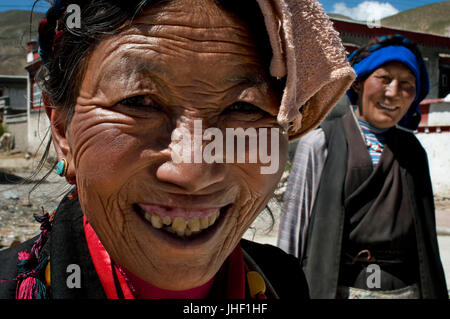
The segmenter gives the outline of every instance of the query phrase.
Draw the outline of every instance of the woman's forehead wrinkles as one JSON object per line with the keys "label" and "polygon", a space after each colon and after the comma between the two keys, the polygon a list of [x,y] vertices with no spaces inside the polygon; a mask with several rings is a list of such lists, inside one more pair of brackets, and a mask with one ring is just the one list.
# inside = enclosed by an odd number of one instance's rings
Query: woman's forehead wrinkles
{"label": "woman's forehead wrinkles", "polygon": [[214,1],[172,1],[157,5],[151,6],[146,9],[135,19],[134,23],[152,23],[156,21],[159,23],[170,25],[181,25],[197,28],[203,28],[229,26],[243,26],[243,23],[236,18],[233,14],[224,9]]}
{"label": "woman's forehead wrinkles", "polygon": [[[120,72],[124,76],[139,75],[143,77],[155,77],[154,80],[163,79],[178,79],[182,71],[190,73],[192,75],[191,79],[194,80],[197,74],[200,75],[207,70],[196,70],[199,67],[196,65],[191,69],[186,66],[182,67],[181,66],[175,67],[171,64],[164,63],[164,59],[159,59],[153,58],[153,53],[147,56],[132,51],[126,52],[116,58],[119,63],[107,63],[105,68],[99,71],[104,74],[98,79],[106,80],[110,80],[112,75]],[[265,83],[265,77],[260,66],[254,63],[250,63],[247,61],[237,61],[240,63],[231,63],[228,67],[218,68],[214,78],[219,82],[225,85],[237,85],[258,86]],[[219,72],[220,68],[224,72]],[[201,76],[200,79],[206,79]]]}
{"label": "woman's forehead wrinkles", "polygon": [[131,27],[127,32],[129,34],[157,37],[162,37],[180,41],[184,40],[184,41],[188,40],[194,42],[221,42],[246,46],[252,46],[251,37],[247,29],[229,26],[202,28],[198,28],[182,25],[184,26],[176,25],[161,25],[141,24],[143,25]]}

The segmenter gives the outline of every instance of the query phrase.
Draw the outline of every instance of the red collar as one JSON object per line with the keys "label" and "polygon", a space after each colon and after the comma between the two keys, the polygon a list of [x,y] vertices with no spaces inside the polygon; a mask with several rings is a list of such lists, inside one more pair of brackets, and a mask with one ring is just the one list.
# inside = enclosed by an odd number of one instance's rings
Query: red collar
{"label": "red collar", "polygon": [[237,245],[215,277],[203,286],[183,291],[170,291],[158,288],[141,279],[113,262],[91,226],[83,214],[83,224],[88,247],[95,268],[106,295],[108,299],[136,299],[134,287],[139,287],[137,290],[146,292],[139,295],[143,299],[198,299],[205,298],[213,288],[215,297],[225,296],[229,299],[245,299],[245,279],[246,269],[240,244]]}

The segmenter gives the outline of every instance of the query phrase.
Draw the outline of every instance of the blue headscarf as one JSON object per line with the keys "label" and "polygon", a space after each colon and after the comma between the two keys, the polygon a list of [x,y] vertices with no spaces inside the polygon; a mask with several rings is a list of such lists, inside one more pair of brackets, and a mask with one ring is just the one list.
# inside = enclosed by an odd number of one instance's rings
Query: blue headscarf
{"label": "blue headscarf", "polygon": [[[413,131],[417,129],[421,119],[420,106],[420,102],[425,98],[429,91],[429,82],[428,73],[420,53],[414,52],[408,47],[400,44],[385,46],[379,43],[368,49],[371,54],[353,66],[357,76],[357,80],[366,78],[377,69],[388,62],[400,62],[410,69],[416,79],[416,97],[409,109],[398,125]],[[347,95],[354,106],[357,102],[358,98],[357,94],[353,89],[347,90]],[[409,39],[397,34],[397,37],[401,37],[406,43],[410,43]],[[353,59],[355,53],[349,56],[349,61]]]}

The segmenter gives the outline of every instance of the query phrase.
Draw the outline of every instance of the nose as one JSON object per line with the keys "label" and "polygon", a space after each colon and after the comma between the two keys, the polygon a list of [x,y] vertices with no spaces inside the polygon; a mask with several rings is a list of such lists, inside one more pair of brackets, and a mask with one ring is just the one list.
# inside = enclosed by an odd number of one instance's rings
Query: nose
{"label": "nose", "polygon": [[179,187],[183,190],[190,194],[194,194],[203,190],[207,191],[208,188],[213,185],[223,181],[225,176],[225,168],[223,164],[211,163],[213,164],[203,163],[175,163],[171,161],[168,161],[159,166],[156,172],[157,179],[163,182],[169,183]]}
{"label": "nose", "polygon": [[201,120],[192,121],[188,120],[184,120],[172,132],[170,145],[168,146],[171,156],[170,160],[166,161],[157,168],[156,177],[160,181],[172,184],[177,186],[189,193],[201,192],[203,190],[207,191],[210,186],[222,182],[225,177],[225,164],[207,161],[203,157],[204,142],[203,137],[203,126]]}
{"label": "nose", "polygon": [[395,79],[388,84],[385,90],[385,95],[388,97],[395,97],[398,95],[399,91],[399,81]]}

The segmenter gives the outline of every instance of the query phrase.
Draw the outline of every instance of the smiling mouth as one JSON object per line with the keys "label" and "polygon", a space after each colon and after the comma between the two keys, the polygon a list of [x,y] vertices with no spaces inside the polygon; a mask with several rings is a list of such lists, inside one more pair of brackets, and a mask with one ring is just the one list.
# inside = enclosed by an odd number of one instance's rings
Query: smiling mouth
{"label": "smiling mouth", "polygon": [[186,209],[153,205],[135,204],[134,207],[135,211],[146,221],[148,225],[155,229],[161,230],[170,234],[176,235],[179,238],[194,238],[212,228],[216,224],[222,214],[228,207],[192,210],[194,209]]}
{"label": "smiling mouth", "polygon": [[394,111],[398,109],[399,108],[401,107],[397,106],[390,106],[380,103],[378,103],[378,106],[382,109],[390,111]]}

